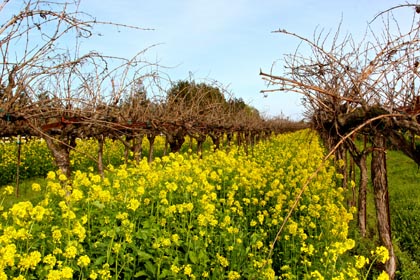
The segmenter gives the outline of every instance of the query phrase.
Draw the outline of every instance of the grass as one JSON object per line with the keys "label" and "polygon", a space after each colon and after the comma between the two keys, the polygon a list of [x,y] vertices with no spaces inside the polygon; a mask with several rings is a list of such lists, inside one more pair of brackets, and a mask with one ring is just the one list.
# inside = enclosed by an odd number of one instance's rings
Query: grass
{"label": "grass", "polygon": [[[43,193],[38,192],[34,192],[32,189],[32,184],[34,183],[43,184],[47,181],[46,180],[45,178],[37,177],[38,178],[33,178],[24,180],[20,182],[19,187],[19,192],[18,196],[11,196],[7,197],[10,198],[2,203],[6,210],[7,209],[14,205],[16,203],[23,201],[28,201],[37,202],[42,199],[43,199],[42,194]],[[16,188],[16,184],[14,183],[13,183],[8,184]]]}
{"label": "grass", "polygon": [[[411,159],[399,151],[388,150],[387,157],[388,185],[389,189],[391,220],[392,224],[391,226],[394,244],[394,248],[398,259],[398,271],[396,275],[396,279],[416,279],[420,273],[420,244],[418,241],[420,238],[420,169]],[[353,236],[357,241],[357,251],[361,254],[367,255],[372,248],[380,242],[377,234],[376,215],[372,185],[370,183],[368,187],[367,204],[367,238],[361,238],[358,233],[356,219],[351,225],[355,228],[351,231]],[[370,175],[370,157],[368,159],[369,177]]]}
{"label": "grass", "polygon": [[420,219],[420,169],[410,158],[397,151],[388,151],[387,157],[388,177],[390,201],[390,208],[392,219],[392,229],[393,237],[398,247],[397,252],[400,264],[399,279],[414,279],[420,275]]}

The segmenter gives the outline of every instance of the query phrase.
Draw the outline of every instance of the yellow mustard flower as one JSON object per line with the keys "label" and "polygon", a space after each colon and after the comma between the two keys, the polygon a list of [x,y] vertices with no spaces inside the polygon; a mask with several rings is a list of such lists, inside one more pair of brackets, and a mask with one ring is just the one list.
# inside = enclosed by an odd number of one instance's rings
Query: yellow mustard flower
{"label": "yellow mustard flower", "polygon": [[61,275],[62,279],[73,279],[73,269],[67,266],[61,269]]}
{"label": "yellow mustard flower", "polygon": [[324,280],[324,278],[321,273],[317,270],[316,270],[312,272],[311,273],[311,277],[313,277],[315,279],[320,280]]}
{"label": "yellow mustard flower", "polygon": [[135,198],[131,198],[129,201],[127,208],[130,210],[135,211],[136,211],[139,206],[140,206],[140,202],[139,200]]}
{"label": "yellow mustard flower", "polygon": [[389,280],[390,278],[388,274],[384,271],[380,272],[382,273],[377,277],[377,280]]}
{"label": "yellow mustard flower", "polygon": [[228,276],[227,275],[228,280],[233,280],[240,279],[241,277],[239,273],[235,271],[229,271]]}
{"label": "yellow mustard flower", "polygon": [[192,269],[191,265],[187,264],[184,268],[184,274],[190,277],[192,276]]}
{"label": "yellow mustard flower", "polygon": [[34,269],[41,260],[41,253],[38,251],[34,251],[28,254],[23,254],[20,259],[18,264],[18,268],[22,271],[30,269]]}
{"label": "yellow mustard flower", "polygon": [[76,257],[78,251],[76,247],[72,245],[70,245],[66,247],[64,252],[63,255],[65,257],[69,259],[72,259]]}
{"label": "yellow mustard flower", "polygon": [[16,251],[16,245],[14,244],[7,244],[7,245],[0,247],[0,268],[3,268],[9,266],[9,267],[13,267],[15,263]]}
{"label": "yellow mustard flower", "polygon": [[84,195],[82,191],[78,189],[73,189],[73,190],[70,196],[70,201],[75,202],[79,201],[83,199]]}
{"label": "yellow mustard flower", "polygon": [[369,264],[369,259],[363,256],[356,255],[355,257],[356,259],[355,267],[358,269],[364,268],[363,267],[367,264]]}
{"label": "yellow mustard flower", "polygon": [[81,256],[80,256],[77,261],[77,265],[79,265],[81,267],[86,267],[90,264],[90,260],[89,256],[85,255]]}
{"label": "yellow mustard flower", "polygon": [[170,269],[173,273],[178,274],[181,269],[181,268],[175,265],[171,265],[171,268]]}
{"label": "yellow mustard flower", "polygon": [[42,206],[38,205],[31,210],[30,211],[30,215],[33,220],[38,221],[38,222],[43,220],[44,216],[48,215],[49,213],[49,211]]}
{"label": "yellow mustard flower", "polygon": [[216,257],[221,265],[221,266],[225,267],[228,267],[229,266],[229,262],[226,257],[224,257],[217,253],[216,256]]}
{"label": "yellow mustard flower", "polygon": [[53,242],[56,243],[61,243],[61,239],[62,235],[61,230],[57,228],[55,229],[53,228],[52,234]]}
{"label": "yellow mustard flower", "polygon": [[372,255],[376,256],[381,263],[384,263],[389,260],[389,252],[387,248],[383,246],[380,246],[375,249],[376,250],[371,252]]}
{"label": "yellow mustard flower", "polygon": [[255,245],[255,246],[257,249],[261,249],[264,245],[262,241],[257,241]]}
{"label": "yellow mustard flower", "polygon": [[57,261],[55,256],[50,254],[46,255],[43,259],[43,263],[44,263],[52,267],[56,264]]}
{"label": "yellow mustard flower", "polygon": [[64,181],[68,180],[67,179],[66,175],[61,173],[61,175],[60,173],[58,179],[63,182]]}
{"label": "yellow mustard flower", "polygon": [[98,275],[95,271],[91,271],[90,275],[89,273],[89,278],[94,280],[97,279]]}
{"label": "yellow mustard flower", "polygon": [[32,186],[31,185],[33,191],[37,192],[41,190],[41,188],[40,184],[36,183],[33,183]]}
{"label": "yellow mustard flower", "polygon": [[62,274],[60,270],[49,270],[47,276],[47,280],[61,280],[62,278]]}

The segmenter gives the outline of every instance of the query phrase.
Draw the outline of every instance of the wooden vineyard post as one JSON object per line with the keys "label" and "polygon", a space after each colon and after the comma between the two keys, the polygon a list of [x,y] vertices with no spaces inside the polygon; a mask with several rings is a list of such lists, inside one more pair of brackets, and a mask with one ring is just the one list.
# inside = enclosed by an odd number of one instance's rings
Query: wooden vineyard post
{"label": "wooden vineyard post", "polygon": [[16,186],[15,193],[16,197],[19,197],[19,182],[21,158],[21,137],[22,136],[18,135],[16,143],[17,145],[17,158],[16,175]]}

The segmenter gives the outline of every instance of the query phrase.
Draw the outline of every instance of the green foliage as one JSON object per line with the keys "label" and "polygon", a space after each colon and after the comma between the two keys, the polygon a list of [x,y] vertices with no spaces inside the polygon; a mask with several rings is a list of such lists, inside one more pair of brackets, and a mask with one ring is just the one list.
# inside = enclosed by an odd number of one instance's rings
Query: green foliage
{"label": "green foliage", "polygon": [[[19,171],[19,176],[21,180],[38,177],[45,177],[48,172],[56,169],[53,159],[45,141],[37,139],[21,142],[21,163]],[[84,139],[86,140],[76,139],[76,149],[70,152],[71,164],[73,170],[93,170],[97,171],[98,143],[96,139]],[[16,180],[17,152],[18,147],[15,139],[0,142],[0,187],[12,183]],[[104,166],[111,165],[118,166],[124,163],[124,146],[120,141],[114,140],[106,139],[104,146],[103,162]],[[154,145],[154,157],[160,157],[164,156],[165,140],[163,136],[157,136]],[[181,152],[194,152],[197,148],[197,141],[188,137],[187,140],[182,147]],[[149,150],[149,142],[145,136],[142,144],[143,150],[140,158],[147,157]],[[210,150],[211,142],[210,138],[204,144],[204,150]],[[133,159],[133,155],[130,151],[128,159]]]}
{"label": "green foliage", "polygon": [[[50,171],[54,169],[54,161],[44,141],[42,140],[31,140],[27,141],[23,140],[20,144],[21,150],[21,161],[19,169],[19,178],[23,180],[29,178],[44,176]],[[17,162],[18,149],[19,147],[17,138],[12,138],[6,141],[0,141],[0,186],[7,184],[16,180]]]}
{"label": "green foliage", "polygon": [[[34,139],[27,141],[22,141],[21,146],[21,162],[19,170],[19,178],[22,180],[37,177],[45,177],[48,172],[56,169],[53,158],[44,140],[38,139]],[[11,139],[13,140],[0,142],[0,186],[12,183],[16,180],[17,158],[18,145],[16,139]],[[97,157],[98,145],[96,140],[92,139],[82,141],[78,138],[76,147],[76,151],[70,151],[71,163],[74,170],[88,170],[89,167],[97,170]],[[112,164],[113,165],[118,165],[123,163],[123,145],[117,141],[106,140],[104,148],[104,165]]]}
{"label": "green foliage", "polygon": [[233,113],[237,113],[242,112],[246,114],[244,115],[251,116],[260,117],[259,111],[253,107],[245,103],[243,99],[241,98],[233,98],[228,101],[228,107],[230,112]]}
{"label": "green foliage", "polygon": [[[72,169],[75,170],[89,170],[89,169],[97,171],[98,145],[98,141],[95,139],[88,139],[84,140],[78,139],[76,141],[76,150],[72,150],[70,154]],[[106,139],[104,144],[103,153],[103,162],[104,166],[111,165],[117,166],[124,163],[124,148],[123,144],[119,140],[114,140]]]}
{"label": "green foliage", "polygon": [[204,109],[213,104],[217,104],[222,105],[226,103],[225,98],[223,94],[220,89],[214,86],[203,83],[198,83],[182,80],[180,80],[172,86],[168,93],[167,99],[177,104],[182,104],[185,106],[190,106],[194,104],[196,106],[200,109]]}

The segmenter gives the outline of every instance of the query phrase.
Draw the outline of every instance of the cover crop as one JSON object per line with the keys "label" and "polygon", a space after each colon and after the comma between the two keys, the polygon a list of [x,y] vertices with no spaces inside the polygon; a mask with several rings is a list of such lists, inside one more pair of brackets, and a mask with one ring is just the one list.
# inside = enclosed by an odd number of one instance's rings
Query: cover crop
{"label": "cover crop", "polygon": [[[71,181],[59,172],[50,172],[44,185],[33,184],[33,189],[43,193],[43,200],[19,202],[7,210],[0,206],[0,279],[94,279],[325,279],[363,279],[374,259],[383,262],[387,259],[387,251],[380,248],[374,252],[371,261],[367,257],[350,255],[356,242],[348,238],[348,224],[353,216],[343,205],[343,190],[337,186],[340,178],[332,164],[327,163],[309,184],[274,248],[273,255],[269,255],[270,247],[283,220],[309,176],[319,167],[323,157],[323,150],[315,133],[306,130],[295,133],[276,136],[269,141],[255,145],[248,156],[241,148],[234,147],[205,154],[201,160],[198,155],[173,154],[157,159],[150,165],[144,160],[137,164],[110,167],[104,178],[88,170],[75,172]],[[10,186],[2,190],[0,203],[14,190]]]}

